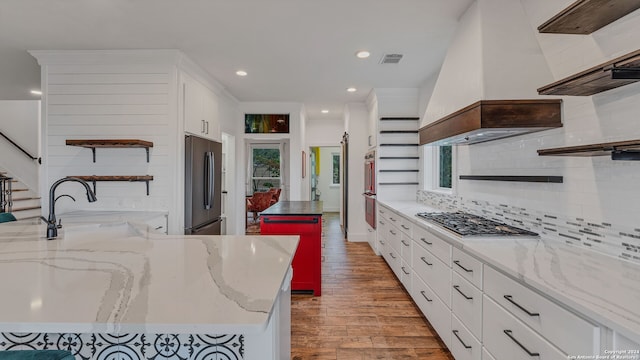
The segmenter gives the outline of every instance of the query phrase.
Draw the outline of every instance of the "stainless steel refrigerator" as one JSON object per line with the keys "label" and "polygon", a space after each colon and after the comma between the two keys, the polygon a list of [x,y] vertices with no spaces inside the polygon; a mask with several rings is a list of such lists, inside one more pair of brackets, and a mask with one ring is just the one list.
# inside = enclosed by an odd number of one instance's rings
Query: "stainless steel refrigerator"
{"label": "stainless steel refrigerator", "polygon": [[221,206],[222,196],[221,192],[222,154],[222,144],[217,142],[193,136],[185,136],[185,235],[221,235]]}

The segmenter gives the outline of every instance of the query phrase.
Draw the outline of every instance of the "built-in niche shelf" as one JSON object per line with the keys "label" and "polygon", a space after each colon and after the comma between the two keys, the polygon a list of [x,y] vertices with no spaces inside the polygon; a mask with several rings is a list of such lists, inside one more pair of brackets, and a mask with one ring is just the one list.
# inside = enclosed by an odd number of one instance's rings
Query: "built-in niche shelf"
{"label": "built-in niche shelf", "polygon": [[97,195],[96,186],[96,182],[100,181],[104,181],[133,182],[146,182],[146,191],[147,197],[149,194],[149,182],[153,181],[154,177],[150,175],[142,175],[126,176],[122,175],[110,176],[95,176],[97,175],[86,176],[68,176],[68,178],[77,178],[88,182],[92,182],[93,186],[93,190]]}
{"label": "built-in niche shelf", "polygon": [[93,162],[96,163],[96,148],[143,148],[146,150],[147,162],[149,162],[149,149],[153,147],[153,142],[136,139],[88,139],[70,140],[66,140],[66,145],[83,147],[92,149],[93,158]]}
{"label": "built-in niche shelf", "polygon": [[618,0],[578,0],[538,27],[539,32],[544,33],[575,34],[589,34],[607,25],[640,8],[640,1]]}
{"label": "built-in niche shelf", "polygon": [[611,155],[612,160],[640,160],[640,139],[636,140],[632,140],[615,142],[602,143],[576,146],[541,149],[537,151],[539,156],[579,156],[583,157]]}
{"label": "built-in niche shelf", "polygon": [[459,178],[461,180],[473,180],[494,181],[523,182],[560,183],[563,183],[563,176],[526,176],[504,175],[460,175]]}
{"label": "built-in niche shelf", "polygon": [[640,49],[596,66],[576,74],[542,87],[537,90],[540,95],[560,95],[589,96],[615,88],[633,83],[640,80]]}

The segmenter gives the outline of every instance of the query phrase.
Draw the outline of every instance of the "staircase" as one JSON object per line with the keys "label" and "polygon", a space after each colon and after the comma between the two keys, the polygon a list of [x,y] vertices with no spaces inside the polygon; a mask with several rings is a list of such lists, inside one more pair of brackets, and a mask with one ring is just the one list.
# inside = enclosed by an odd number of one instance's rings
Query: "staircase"
{"label": "staircase", "polygon": [[2,187],[4,197],[2,199],[7,202],[4,207],[0,207],[0,212],[11,212],[19,220],[39,217],[41,214],[41,198],[37,196],[36,192],[29,189],[19,181],[13,178],[9,173],[2,169],[0,169],[0,177],[9,178],[4,183],[11,186]]}

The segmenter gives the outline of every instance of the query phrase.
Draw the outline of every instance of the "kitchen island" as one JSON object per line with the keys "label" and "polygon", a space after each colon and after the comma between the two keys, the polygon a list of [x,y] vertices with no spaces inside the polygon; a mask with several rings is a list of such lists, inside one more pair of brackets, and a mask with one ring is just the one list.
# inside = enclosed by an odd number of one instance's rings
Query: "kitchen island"
{"label": "kitchen island", "polygon": [[290,296],[291,262],[298,243],[298,236],[200,236],[166,235],[151,231],[148,225],[130,221],[67,224],[60,230],[58,240],[44,240],[45,226],[34,221],[19,221],[0,224],[0,283],[2,287],[2,305],[0,309],[0,349],[69,349],[79,359],[275,359],[290,358]]}
{"label": "kitchen island", "polygon": [[322,219],[323,206],[321,201],[280,201],[261,213],[260,225],[261,235],[300,235],[300,242],[292,264],[294,271],[291,287],[294,292],[310,292],[317,296],[321,296],[321,255]]}

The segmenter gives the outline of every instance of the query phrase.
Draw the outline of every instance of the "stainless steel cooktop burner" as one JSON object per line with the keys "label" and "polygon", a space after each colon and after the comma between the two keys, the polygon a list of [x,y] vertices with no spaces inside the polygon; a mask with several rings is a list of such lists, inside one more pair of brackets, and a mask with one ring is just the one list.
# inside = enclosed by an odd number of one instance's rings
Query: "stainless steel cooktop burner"
{"label": "stainless steel cooktop burner", "polygon": [[538,236],[537,233],[495,221],[471,214],[462,212],[444,213],[432,213],[425,212],[416,214],[416,216],[437,223],[450,230],[462,236],[484,235],[499,236]]}

